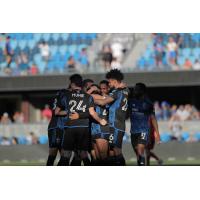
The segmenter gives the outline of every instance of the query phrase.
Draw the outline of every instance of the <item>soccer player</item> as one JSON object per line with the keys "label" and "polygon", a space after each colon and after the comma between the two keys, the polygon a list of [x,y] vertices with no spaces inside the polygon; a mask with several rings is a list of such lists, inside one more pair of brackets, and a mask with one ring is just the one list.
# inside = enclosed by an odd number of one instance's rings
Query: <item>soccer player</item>
{"label": "soccer player", "polygon": [[109,139],[110,147],[114,152],[114,156],[110,156],[109,159],[110,165],[125,165],[125,160],[122,153],[122,146],[123,138],[125,131],[125,122],[128,105],[128,96],[129,92],[127,88],[122,88],[122,82],[124,78],[124,77],[120,70],[116,69],[112,69],[114,70],[110,70],[106,75],[107,80],[108,78],[110,88],[112,90],[107,97],[102,97],[94,96],[96,105],[97,104],[103,106],[108,104],[109,106],[109,117],[110,135]]}
{"label": "soccer player", "polygon": [[155,139],[156,141],[155,137],[158,135],[159,137],[159,133],[156,133],[155,130],[154,126],[152,122],[152,118],[150,118],[150,134],[148,144],[146,148],[146,160],[147,158],[146,164],[149,165],[150,165],[150,158],[152,157],[157,161],[158,165],[163,165],[163,160],[158,157],[152,150],[154,149],[155,143]]}
{"label": "soccer player", "polygon": [[[98,123],[95,121],[93,121],[91,125],[91,129],[93,145],[92,155],[93,157],[93,165],[103,165],[101,166],[107,165],[108,147],[109,135],[110,137],[109,129],[109,125],[103,126]],[[108,95],[109,89],[109,85],[108,81],[105,80],[100,82],[100,87],[93,85],[88,91],[92,92],[92,94],[99,94],[103,96],[103,97],[107,97]],[[102,106],[96,105],[95,108],[96,112],[100,115],[99,116],[107,121],[108,121],[108,109],[106,106]]]}
{"label": "soccer player", "polygon": [[148,139],[150,134],[150,125],[149,121],[151,117],[152,122],[156,135],[156,140],[159,144],[160,140],[158,128],[158,125],[155,117],[153,105],[151,101],[147,98],[146,92],[146,88],[145,84],[141,83],[137,83],[135,86],[134,91],[134,98],[129,101],[130,120],[131,122],[131,141],[132,145],[137,157],[137,162],[139,166],[142,166],[146,164],[145,155],[145,149],[148,143]]}
{"label": "soccer player", "polygon": [[[71,161],[72,157],[72,151],[77,152],[78,156],[83,160],[84,165],[90,165],[90,156],[88,152],[90,142],[89,131],[89,118],[83,118],[85,119],[70,120],[65,123],[65,132],[63,141],[63,145],[61,153],[61,158],[59,162],[59,165],[69,165]],[[71,113],[73,113],[77,112],[78,114],[83,113],[89,112],[89,113],[96,121],[102,125],[106,125],[108,123],[103,119],[101,119],[95,111],[94,109],[94,105],[93,98],[82,90],[82,78],[79,74],[75,74],[70,77],[71,92],[67,95],[69,102],[68,106],[70,114]]]}
{"label": "soccer player", "polygon": [[58,113],[56,110],[57,106],[61,105],[68,101],[66,98],[66,94],[68,91],[64,89],[63,89],[58,92],[57,93],[54,99],[54,101],[52,107],[52,117],[49,123],[48,128],[48,132],[49,148],[49,152],[48,159],[46,165],[49,166],[53,166],[58,152],[59,151],[60,153],[63,140],[64,130],[64,124],[69,118],[72,120],[78,119],[79,117],[79,115],[77,113],[71,114],[69,117],[68,112],[69,114],[67,107],[68,106],[64,107],[61,106],[63,111]]}

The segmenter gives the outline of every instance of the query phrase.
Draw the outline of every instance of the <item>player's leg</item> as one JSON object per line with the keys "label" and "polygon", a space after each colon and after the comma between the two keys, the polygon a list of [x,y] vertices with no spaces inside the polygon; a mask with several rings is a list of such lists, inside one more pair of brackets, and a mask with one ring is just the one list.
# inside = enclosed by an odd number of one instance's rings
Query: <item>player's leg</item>
{"label": "player's leg", "polygon": [[116,165],[121,166],[125,166],[126,164],[125,159],[122,153],[122,144],[123,140],[124,132],[116,129],[114,133],[114,149],[113,147],[116,163]]}
{"label": "player's leg", "polygon": [[74,135],[73,128],[67,128],[65,129],[64,130],[64,134],[62,143],[61,156],[59,162],[58,161],[58,166],[69,166],[70,162],[70,160],[73,154],[72,153],[73,149],[74,151]]}
{"label": "player's leg", "polygon": [[108,141],[106,139],[98,138],[100,139],[96,139],[96,144],[98,151],[98,152],[100,159],[101,164],[100,162],[100,164],[104,166],[105,165],[107,165],[108,149]]}
{"label": "player's leg", "polygon": [[83,127],[85,128],[77,128],[77,149],[79,150],[79,154],[81,159],[83,162],[85,166],[87,166],[91,165],[91,155],[89,153],[89,147],[91,143],[91,142],[90,138],[91,140],[89,129],[88,127]]}
{"label": "player's leg", "polygon": [[150,151],[150,157],[153,157],[158,163],[158,165],[162,165],[163,164],[163,160],[157,156],[154,152]]}
{"label": "player's leg", "polygon": [[49,166],[53,166],[54,164],[54,162],[56,158],[58,150],[57,148],[56,141],[56,131],[58,130],[54,129],[50,129],[52,130],[48,130],[48,134],[49,148],[49,153],[46,165]]}
{"label": "player's leg", "polygon": [[149,166],[150,164],[150,153],[151,153],[149,148],[147,147],[145,151],[146,151],[146,165]]}
{"label": "player's leg", "polygon": [[145,145],[140,143],[137,145],[138,162],[139,167],[140,166],[144,166],[145,164]]}

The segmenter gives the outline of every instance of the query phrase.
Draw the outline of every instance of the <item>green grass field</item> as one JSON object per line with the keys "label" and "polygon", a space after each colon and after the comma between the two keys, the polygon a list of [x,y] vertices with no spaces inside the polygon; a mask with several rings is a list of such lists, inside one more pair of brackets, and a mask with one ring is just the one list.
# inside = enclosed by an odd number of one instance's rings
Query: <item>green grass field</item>
{"label": "green grass field", "polygon": [[[45,166],[45,162],[44,160],[38,161],[34,161],[35,160],[31,161],[0,161],[0,166]],[[176,160],[174,161],[164,161],[163,167],[164,166],[200,166],[200,160],[190,160],[192,161],[184,160]],[[127,161],[127,166],[136,166],[136,162],[134,161]],[[154,161],[152,161],[151,164],[153,166],[157,166],[157,163]]]}

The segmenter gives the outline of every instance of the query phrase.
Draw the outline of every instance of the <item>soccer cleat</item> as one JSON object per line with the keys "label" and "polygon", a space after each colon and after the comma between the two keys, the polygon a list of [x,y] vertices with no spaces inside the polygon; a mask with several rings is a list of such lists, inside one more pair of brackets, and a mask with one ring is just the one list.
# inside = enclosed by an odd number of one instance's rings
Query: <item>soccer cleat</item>
{"label": "soccer cleat", "polygon": [[158,165],[161,166],[163,165],[163,160],[161,159],[158,160]]}

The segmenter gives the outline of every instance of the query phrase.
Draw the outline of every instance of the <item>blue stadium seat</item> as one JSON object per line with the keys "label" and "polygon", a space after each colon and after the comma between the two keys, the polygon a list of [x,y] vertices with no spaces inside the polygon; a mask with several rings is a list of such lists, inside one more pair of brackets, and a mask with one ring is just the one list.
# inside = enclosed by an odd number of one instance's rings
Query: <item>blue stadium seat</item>
{"label": "blue stadium seat", "polygon": [[97,37],[97,33],[90,33],[89,36],[92,40],[96,39]]}
{"label": "blue stadium seat", "polygon": [[23,34],[21,33],[16,33],[15,36],[16,40],[22,40],[23,38]]}
{"label": "blue stadium seat", "polygon": [[171,137],[169,133],[162,133],[160,136],[161,141],[164,143],[166,143],[170,141],[171,139]]}
{"label": "blue stadium seat", "polygon": [[199,58],[200,56],[200,48],[194,48],[192,52],[192,54],[195,58]]}
{"label": "blue stadium seat", "polygon": [[183,66],[184,62],[185,62],[185,58],[183,56],[179,56],[177,60],[177,64],[181,66]]}
{"label": "blue stadium seat", "polygon": [[76,51],[73,55],[74,58],[77,62],[79,60],[80,56],[80,52],[78,51]]}
{"label": "blue stadium seat", "polygon": [[5,48],[6,42],[5,41],[1,41],[0,43],[0,47],[3,51]]}
{"label": "blue stadium seat", "polygon": [[63,41],[67,41],[69,37],[69,33],[61,33],[61,37]]}
{"label": "blue stadium seat", "polygon": [[44,73],[44,72],[46,68],[46,63],[43,61],[39,61],[41,62],[36,63],[37,66],[40,72],[40,73]]}
{"label": "blue stadium seat", "polygon": [[68,45],[68,50],[71,55],[72,55],[76,52],[77,48],[77,46],[75,45],[70,45],[69,47]]}
{"label": "blue stadium seat", "polygon": [[190,134],[187,132],[183,132],[181,136],[181,140],[185,142],[190,138]]}
{"label": "blue stadium seat", "polygon": [[146,49],[146,50],[143,56],[145,59],[149,59],[151,57],[152,53],[150,49]]}
{"label": "blue stadium seat", "polygon": [[65,55],[65,54],[67,51],[67,46],[65,45],[61,45],[58,50],[59,51],[61,55]]}
{"label": "blue stadium seat", "polygon": [[185,58],[189,58],[191,54],[191,49],[189,48],[185,48],[182,50],[182,54]]}
{"label": "blue stadium seat", "polygon": [[57,42],[59,40],[60,36],[60,34],[58,33],[53,33],[51,37],[52,37],[53,41]]}
{"label": "blue stadium seat", "polygon": [[27,42],[27,46],[30,47],[28,48],[32,50],[35,46],[36,44],[35,40],[30,40]]}
{"label": "blue stadium seat", "polygon": [[15,50],[16,49],[18,44],[17,40],[12,40],[11,44],[10,42],[11,48],[13,50]]}
{"label": "blue stadium seat", "polygon": [[27,144],[27,140],[25,136],[22,135],[18,137],[18,143],[22,145],[26,145]]}
{"label": "blue stadium seat", "polygon": [[46,43],[47,42],[49,41],[51,37],[51,33],[43,33],[41,39],[42,37],[42,41],[43,39]]}
{"label": "blue stadium seat", "polygon": [[195,140],[200,141],[200,132],[196,132],[194,135],[194,139],[197,139]]}
{"label": "blue stadium seat", "polygon": [[56,45],[52,45],[54,46],[50,46],[50,50],[51,56],[52,56],[57,53],[58,49],[58,46]]}
{"label": "blue stadium seat", "polygon": [[41,41],[42,35],[42,33],[35,33],[33,36],[34,40],[37,42]]}
{"label": "blue stadium seat", "polygon": [[27,41],[25,40],[20,40],[18,44],[19,48],[22,50],[24,50],[27,45]]}
{"label": "blue stadium seat", "polygon": [[143,70],[145,67],[145,61],[144,57],[141,57],[139,61],[138,60],[138,64],[137,64],[140,70]]}
{"label": "blue stadium seat", "polygon": [[48,139],[47,135],[40,135],[39,138],[39,144],[47,144],[48,143]]}
{"label": "blue stadium seat", "polygon": [[24,36],[24,40],[32,40],[33,38],[33,33],[25,33]]}

